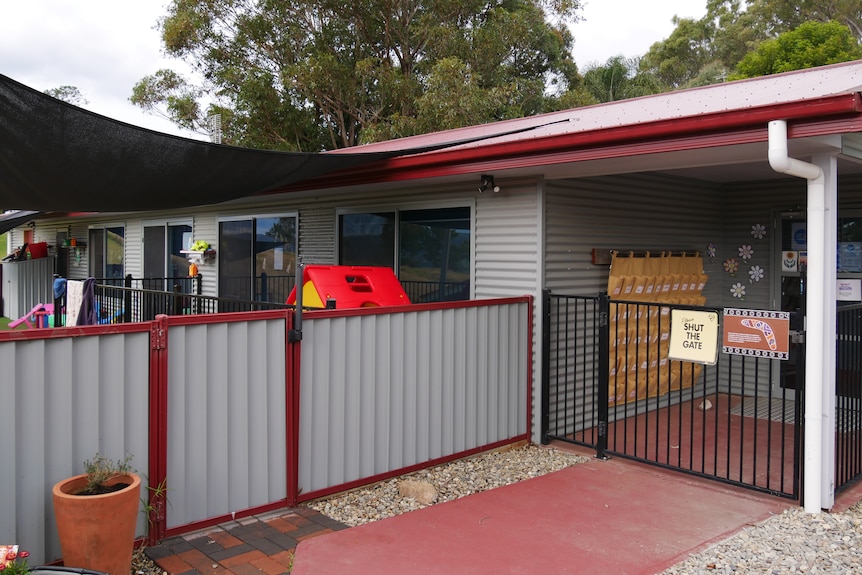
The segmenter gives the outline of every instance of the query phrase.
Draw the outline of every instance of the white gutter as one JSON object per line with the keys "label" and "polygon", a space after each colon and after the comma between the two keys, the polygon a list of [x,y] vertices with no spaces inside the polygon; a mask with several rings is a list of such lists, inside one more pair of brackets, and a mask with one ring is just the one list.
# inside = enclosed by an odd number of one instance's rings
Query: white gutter
{"label": "white gutter", "polygon": [[808,513],[821,513],[821,485],[823,418],[823,375],[824,357],[822,343],[825,339],[825,320],[822,306],[826,293],[825,263],[821,256],[825,253],[826,237],[825,176],[819,166],[788,157],[786,120],[775,120],[768,123],[768,156],[770,165],[775,171],[808,180],[807,209],[807,238],[808,244],[805,333],[806,349],[805,374],[805,424],[803,494],[803,508]]}

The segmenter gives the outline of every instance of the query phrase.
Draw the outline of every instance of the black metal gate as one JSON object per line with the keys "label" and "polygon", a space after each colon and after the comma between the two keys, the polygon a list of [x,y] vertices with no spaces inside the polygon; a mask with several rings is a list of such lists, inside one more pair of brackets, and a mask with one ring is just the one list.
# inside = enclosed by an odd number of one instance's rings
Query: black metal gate
{"label": "black metal gate", "polygon": [[605,293],[593,297],[556,295],[546,291],[543,299],[544,327],[542,430],[543,441],[560,440],[596,448],[596,457],[611,455],[629,458],[789,498],[799,498],[802,425],[802,385],[795,391],[773,382],[784,381],[784,374],[774,373],[784,363],[766,358],[720,354],[716,365],[704,365],[667,359],[666,342],[669,337],[669,321],[664,320],[672,308],[722,312],[717,309],[638,301],[610,301]]}
{"label": "black metal gate", "polygon": [[839,306],[837,317],[836,425],[835,483],[836,490],[840,490],[862,475],[862,304]]}

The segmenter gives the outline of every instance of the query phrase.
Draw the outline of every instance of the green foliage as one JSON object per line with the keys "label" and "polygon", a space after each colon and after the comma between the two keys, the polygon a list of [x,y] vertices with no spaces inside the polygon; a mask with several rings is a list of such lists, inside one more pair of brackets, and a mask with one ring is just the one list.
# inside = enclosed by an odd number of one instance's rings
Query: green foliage
{"label": "green foliage", "polygon": [[745,56],[739,64],[730,79],[749,78],[854,60],[862,57],[862,50],[848,28],[836,22],[825,23],[813,22],[805,22],[794,30],[781,34],[777,39],[764,41],[755,51]]}
{"label": "green foliage", "polygon": [[697,21],[690,19],[674,19],[676,27],[670,36],[661,42],[653,44],[638,66],[643,72],[652,74],[664,84],[673,88],[684,87],[713,56],[710,40],[714,33],[714,25],[708,21]]}
{"label": "green foliage", "polygon": [[110,460],[101,454],[97,453],[92,459],[88,459],[84,463],[85,472],[87,476],[87,484],[83,493],[95,493],[109,480],[114,477],[131,472],[131,455],[127,455],[124,459],[115,461]]}
{"label": "green foliage", "polygon": [[44,93],[55,98],[77,106],[81,106],[89,104],[89,102],[83,95],[77,87],[68,85],[64,85],[59,87],[46,90]]}
{"label": "green foliage", "polygon": [[[805,0],[801,2],[788,0],[707,0],[705,16],[699,20],[675,19],[676,28],[668,38],[654,44],[641,61],[641,71],[652,73],[664,83],[673,88],[700,86],[722,81],[748,56],[749,61],[733,77],[742,77],[748,74],[759,75],[756,71],[773,69],[769,62],[777,58],[784,58],[778,52],[793,52],[798,54],[782,64],[789,70],[851,59],[853,52],[851,38],[862,42],[862,4],[857,0]],[[827,33],[829,45],[816,48],[798,45],[794,48],[772,44],[759,49],[762,44],[775,40],[786,33],[800,28],[803,24],[840,25],[849,37],[833,28]],[[749,56],[759,50],[760,54]]]}
{"label": "green foliage", "polygon": [[559,108],[559,97],[575,87],[580,77],[570,53],[573,39],[565,23],[575,20],[582,0],[504,0],[490,4],[485,0],[359,0],[349,3],[332,0],[173,0],[159,24],[166,53],[189,62],[205,81],[199,87],[165,69],[143,79],[134,87],[131,101],[142,108],[165,115],[183,127],[206,131],[206,115],[221,114],[224,143],[275,149],[315,151],[352,146],[362,142],[539,113]]}
{"label": "green foliage", "polygon": [[655,76],[648,72],[639,72],[639,59],[628,59],[620,55],[611,58],[603,65],[593,65],[584,72],[583,87],[598,102],[609,102],[659,93],[665,90],[664,86]]}

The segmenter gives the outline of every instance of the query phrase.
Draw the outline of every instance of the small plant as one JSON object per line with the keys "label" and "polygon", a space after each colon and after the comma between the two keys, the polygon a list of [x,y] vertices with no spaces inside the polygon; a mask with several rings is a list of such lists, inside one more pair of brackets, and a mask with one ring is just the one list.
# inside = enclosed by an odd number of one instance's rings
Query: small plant
{"label": "small plant", "polygon": [[107,493],[122,488],[125,484],[114,486],[107,486],[106,483],[111,479],[119,475],[129,474],[133,471],[130,463],[132,458],[131,453],[121,460],[113,461],[100,454],[96,454],[93,458],[85,461],[84,465],[87,478],[87,486],[79,493],[83,495],[91,495]]}
{"label": "small plant", "polygon": [[142,507],[148,521],[148,529],[152,529],[155,524],[159,519],[163,512],[165,503],[169,503],[167,496],[168,489],[166,477],[157,486],[147,486],[146,488],[150,496],[150,502],[141,497]]}
{"label": "small plant", "polygon": [[24,575],[29,573],[29,569],[26,558],[29,556],[29,552],[23,550],[19,551],[17,545],[0,545],[0,571],[5,575]]}

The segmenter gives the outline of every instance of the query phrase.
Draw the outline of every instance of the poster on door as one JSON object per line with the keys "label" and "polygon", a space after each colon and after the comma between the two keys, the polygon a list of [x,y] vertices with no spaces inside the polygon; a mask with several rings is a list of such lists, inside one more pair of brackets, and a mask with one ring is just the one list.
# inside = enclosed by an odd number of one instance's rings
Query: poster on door
{"label": "poster on door", "polygon": [[789,324],[790,316],[789,312],[762,310],[728,308],[724,309],[723,329],[723,352],[728,354],[752,356],[772,359],[787,360],[789,352]]}

